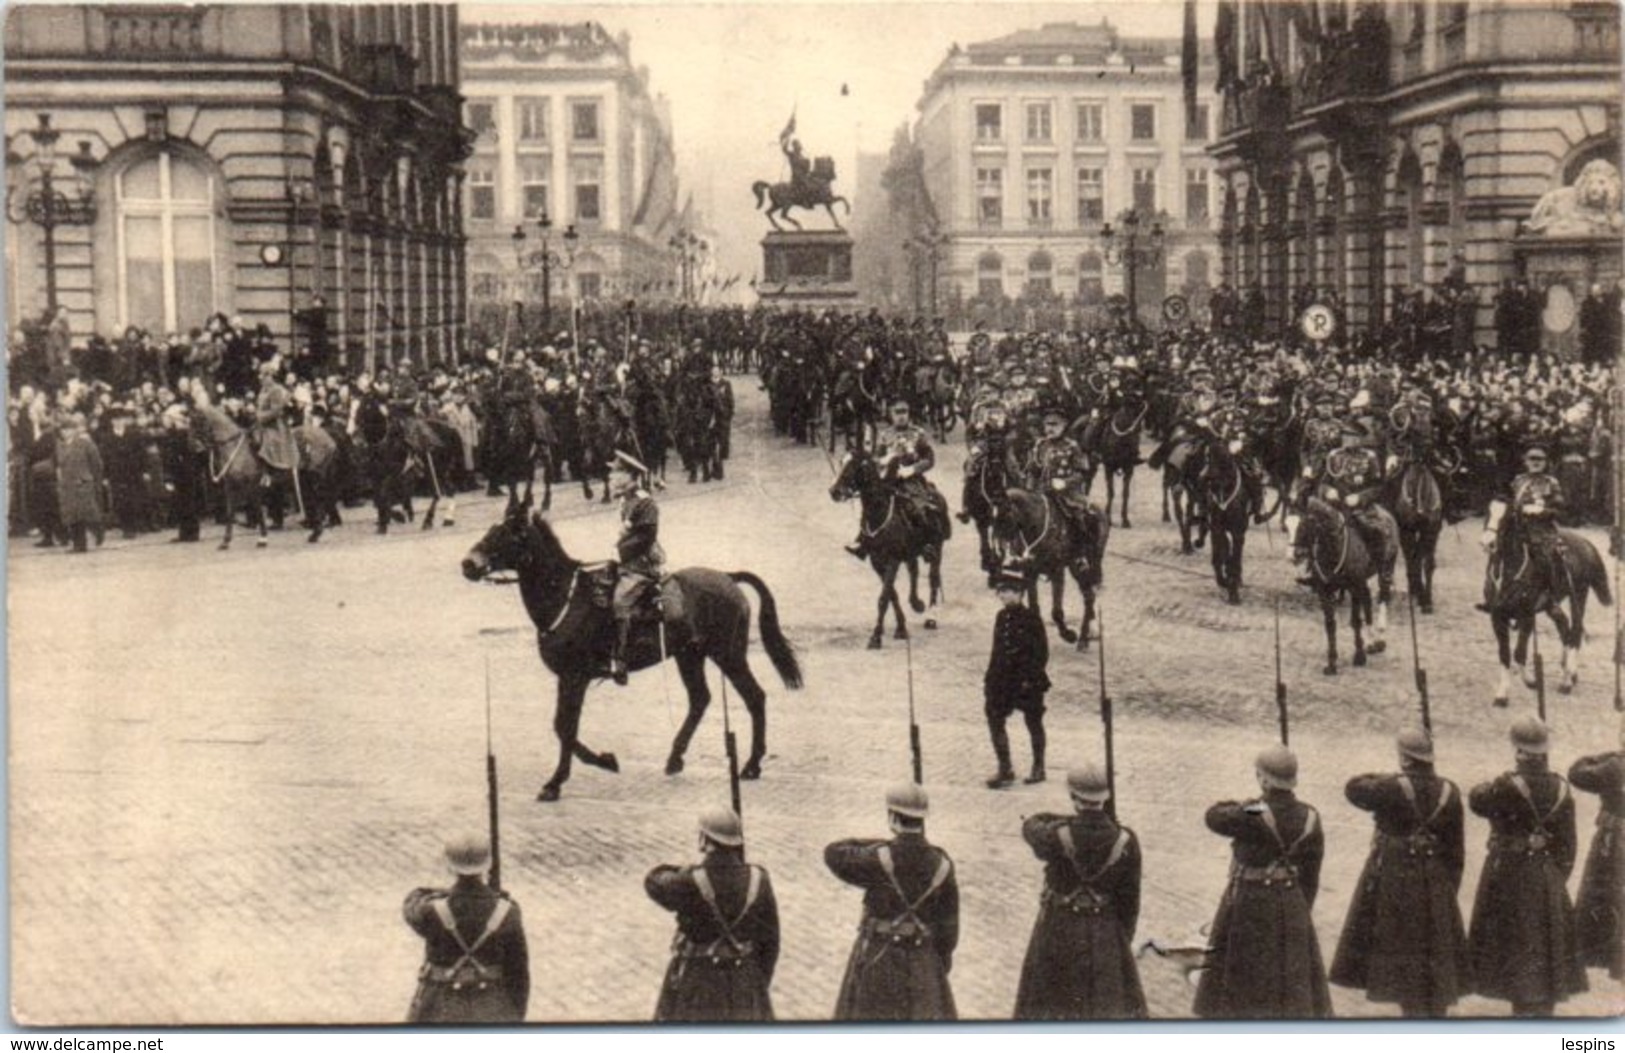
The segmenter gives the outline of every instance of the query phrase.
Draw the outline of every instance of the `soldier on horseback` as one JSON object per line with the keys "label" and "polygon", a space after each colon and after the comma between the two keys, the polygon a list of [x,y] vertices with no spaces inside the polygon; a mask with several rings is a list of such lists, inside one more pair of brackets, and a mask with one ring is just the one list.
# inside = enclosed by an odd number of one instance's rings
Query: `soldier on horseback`
{"label": "soldier on horseback", "polygon": [[[927,527],[932,537],[931,544],[940,547],[950,534],[945,501],[924,474],[934,466],[934,451],[924,430],[911,421],[907,398],[894,397],[890,405],[890,425],[879,433],[875,447],[881,458],[881,470],[892,483],[908,518]],[[868,554],[861,525],[859,536],[845,549],[855,557],[863,560]]]}
{"label": "soldier on horseback", "polygon": [[274,356],[261,364],[260,388],[255,403],[254,416],[253,443],[261,458],[271,467],[284,470],[296,467],[297,453],[287,415],[292,405],[292,394],[275,378],[281,356]]}
{"label": "soldier on horseback", "polygon": [[1097,588],[1101,585],[1102,531],[1085,493],[1085,458],[1080,445],[1066,434],[1066,415],[1058,408],[1049,408],[1043,414],[1043,435],[1034,446],[1028,465],[1028,480],[1033,489],[1050,494],[1055,507],[1067,521],[1075,537],[1089,540],[1090,584]]}
{"label": "soldier on horseback", "polygon": [[[1351,426],[1343,430],[1343,445],[1327,457],[1325,474],[1321,487],[1323,497],[1343,511],[1372,554],[1391,552],[1397,548],[1398,538],[1392,531],[1393,518],[1378,502],[1386,483],[1380,437],[1363,428]],[[1393,563],[1387,560],[1379,560],[1379,591],[1384,601],[1391,594]]]}
{"label": "soldier on horseback", "polygon": [[611,468],[609,482],[611,494],[621,499],[621,532],[617,544],[618,575],[615,582],[612,603],[616,632],[610,663],[611,676],[617,684],[624,685],[628,682],[626,652],[631,624],[646,591],[658,584],[665,557],[658,540],[659,510],[646,487],[649,469],[628,453],[618,450]]}
{"label": "soldier on horseback", "polygon": [[1517,476],[1511,485],[1511,506],[1522,518],[1526,528],[1531,556],[1554,588],[1561,588],[1560,583],[1572,583],[1572,574],[1567,562],[1565,547],[1557,530],[1557,518],[1565,508],[1565,495],[1560,481],[1548,472],[1548,455],[1544,444],[1534,443],[1527,448],[1524,458],[1525,471]]}

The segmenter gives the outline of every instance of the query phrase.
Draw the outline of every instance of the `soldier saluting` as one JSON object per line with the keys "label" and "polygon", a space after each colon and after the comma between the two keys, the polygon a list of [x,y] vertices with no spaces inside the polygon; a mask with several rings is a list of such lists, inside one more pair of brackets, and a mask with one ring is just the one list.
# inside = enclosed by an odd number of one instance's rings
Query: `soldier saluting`
{"label": "soldier saluting", "polygon": [[444,857],[457,880],[450,889],[418,888],[409,893],[403,905],[403,918],[425,941],[425,958],[408,1018],[409,1023],[516,1023],[524,1020],[530,989],[528,951],[519,906],[505,894],[487,885],[484,876],[491,863],[490,843],[482,835],[464,834],[447,841]]}
{"label": "soldier saluting", "polygon": [[[1569,769],[1569,780],[1575,788],[1600,795],[1601,807],[1576,902],[1576,926],[1580,937],[1582,962],[1588,966],[1604,967],[1613,979],[1625,978],[1625,924],[1621,924],[1625,906],[1625,818],[1625,748],[1579,759]],[[1620,746],[1625,747],[1625,727],[1622,726]]]}
{"label": "soldier saluting", "polygon": [[1471,986],[1464,926],[1457,900],[1464,864],[1464,830],[1462,797],[1454,783],[1435,774],[1433,742],[1426,729],[1408,728],[1397,737],[1400,773],[1359,775],[1347,782],[1345,793],[1351,804],[1373,814],[1377,829],[1370,854],[1360,879],[1330,972],[1331,983],[1364,990],[1372,1002],[1398,1002],[1405,1017],[1442,1017]]}
{"label": "soldier saluting", "polygon": [[904,783],[889,789],[886,800],[892,840],[848,839],[831,843],[825,850],[825,864],[839,879],[865,890],[862,922],[843,979],[834,1016],[838,1020],[957,1020],[949,978],[959,933],[957,883],[948,853],[926,842],[924,829],[929,797],[918,784]]}
{"label": "soldier saluting", "polygon": [[744,862],[742,823],[732,808],[718,808],[706,812],[699,818],[699,843],[703,861],[694,866],[658,865],[644,879],[648,897],[676,915],[678,927],[655,1015],[655,1021],[770,1021],[774,1018],[769,991],[779,953],[780,935],[778,908],[767,870]]}

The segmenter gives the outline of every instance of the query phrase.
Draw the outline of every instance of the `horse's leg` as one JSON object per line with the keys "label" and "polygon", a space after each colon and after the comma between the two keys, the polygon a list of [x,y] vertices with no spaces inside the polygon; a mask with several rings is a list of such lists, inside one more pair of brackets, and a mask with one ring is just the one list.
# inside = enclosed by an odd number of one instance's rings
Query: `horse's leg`
{"label": "horse's leg", "polygon": [[750,753],[740,770],[740,779],[753,780],[760,777],[762,761],[765,757],[766,715],[766,694],[750,668],[746,654],[746,636],[742,634],[735,640],[726,641],[721,656],[712,656],[729,682],[733,684],[747,708],[752,724]]}
{"label": "horse's leg", "polygon": [[1327,643],[1327,663],[1322,672],[1328,676],[1337,674],[1336,613],[1337,594],[1324,586],[1320,586],[1319,595]]}
{"label": "horse's leg", "polygon": [[[888,558],[877,555],[871,556],[871,564],[880,580],[881,587],[877,600],[877,619],[868,643],[868,649],[877,650],[881,648],[884,629],[884,619],[889,608],[893,605],[896,565]],[[900,625],[901,615],[899,610],[898,619]]]}
{"label": "horse's leg", "polygon": [[537,796],[537,801],[548,802],[559,800],[561,786],[570,776],[572,760],[575,754],[582,708],[588,683],[586,679],[574,675],[558,679],[554,728],[559,745],[559,756],[556,768]]}
{"label": "horse's leg", "polygon": [[1103,523],[1109,525],[1116,492],[1115,483],[1115,474],[1109,464],[1105,470],[1106,490],[1107,490],[1105,506],[1103,514]]}
{"label": "horse's leg", "polygon": [[[943,601],[943,584],[941,570],[941,553],[934,559],[928,559],[927,564],[928,592],[928,608],[933,610]],[[923,623],[924,628],[928,630],[936,630],[938,626],[937,620],[928,614]]]}
{"label": "horse's leg", "polygon": [[1561,606],[1561,601],[1551,603],[1546,612],[1556,627],[1560,646],[1562,651],[1560,662],[1560,672],[1558,687],[1560,693],[1567,694],[1572,691],[1577,674],[1573,670],[1573,656],[1579,645],[1576,622],[1572,622]]}
{"label": "horse's leg", "polygon": [[[1123,470],[1123,489],[1120,516],[1120,526],[1125,529],[1131,528],[1131,523],[1129,519],[1129,507],[1134,469],[1134,465],[1131,460]],[[1109,507],[1107,513],[1109,519]]]}
{"label": "horse's leg", "polygon": [[1371,599],[1369,587],[1366,583],[1362,582],[1348,588],[1350,604],[1350,620],[1354,643],[1354,652],[1352,664],[1358,668],[1367,665],[1367,650],[1364,639],[1363,628],[1371,608]]}
{"label": "horse's leg", "polygon": [[1096,611],[1096,596],[1094,588],[1090,585],[1082,569],[1075,566],[1071,572],[1082,594],[1083,600],[1083,614],[1078,637],[1077,648],[1080,652],[1088,649],[1091,631]]}
{"label": "horse's leg", "polygon": [[1050,579],[1051,587],[1051,619],[1056,628],[1061,639],[1069,644],[1077,642],[1078,636],[1067,624],[1064,608],[1064,594],[1068,571],[1066,567],[1057,570]]}
{"label": "horse's leg", "polygon": [[327,512],[332,499],[329,495],[326,477],[323,473],[307,472],[303,475],[307,481],[304,487],[307,497],[307,509],[306,526],[311,531],[307,541],[311,543],[319,542],[325,529]]}
{"label": "horse's leg", "polygon": [[1421,613],[1426,614],[1433,614],[1433,581],[1436,563],[1437,544],[1443,527],[1442,521],[1437,523],[1430,523],[1424,538],[1422,549],[1422,591],[1420,601]]}
{"label": "horse's leg", "polygon": [[[891,607],[895,620],[894,639],[908,639],[908,632],[901,597],[901,593],[897,586],[897,575],[905,565],[905,561],[897,561],[891,568],[889,582]],[[910,559],[906,564],[911,580],[911,588],[916,587],[918,570],[916,561]]]}
{"label": "horse's leg", "polygon": [[670,777],[683,771],[686,751],[708,707],[711,697],[704,666],[705,657],[701,653],[685,648],[678,651],[675,656],[679,672],[688,697],[687,713],[673,740],[664,773]]}
{"label": "horse's leg", "polygon": [[1499,670],[1496,689],[1492,702],[1495,707],[1503,708],[1508,705],[1511,682],[1510,670],[1512,659],[1512,653],[1508,620],[1505,616],[1498,614],[1491,614],[1492,629],[1497,643]]}
{"label": "horse's leg", "polygon": [[440,501],[440,495],[437,493],[430,496],[429,503],[420,526],[420,530],[425,531],[431,530],[434,524],[435,513]]}
{"label": "horse's leg", "polygon": [[1528,662],[1530,644],[1533,633],[1537,627],[1535,615],[1514,618],[1516,637],[1513,653],[1514,663],[1521,679],[1526,687],[1532,689],[1536,686],[1534,673]]}
{"label": "horse's leg", "polygon": [[[927,608],[925,602],[921,600],[918,594],[919,576],[919,566],[917,557],[911,557],[907,562],[909,581],[909,605],[912,611],[917,614],[924,613]],[[901,639],[905,637],[906,633],[901,631],[901,622],[899,626],[900,631],[897,638]]]}
{"label": "horse's leg", "polygon": [[256,548],[264,548],[268,546],[267,513],[264,488],[257,485],[252,488],[253,496],[250,501],[250,507],[253,517],[252,521],[257,529]]}
{"label": "horse's leg", "polygon": [[1171,488],[1168,484],[1166,477],[1163,480],[1161,499],[1161,522],[1166,523],[1171,521],[1171,506],[1170,496]]}

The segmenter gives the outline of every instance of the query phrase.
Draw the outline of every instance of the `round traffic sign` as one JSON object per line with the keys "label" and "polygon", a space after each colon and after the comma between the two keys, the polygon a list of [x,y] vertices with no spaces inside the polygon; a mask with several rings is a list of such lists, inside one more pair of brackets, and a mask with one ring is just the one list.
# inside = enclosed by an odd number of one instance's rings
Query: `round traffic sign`
{"label": "round traffic sign", "polygon": [[1324,304],[1314,303],[1305,309],[1300,318],[1300,329],[1309,340],[1321,342],[1331,338],[1335,334],[1337,326],[1336,318],[1331,309]]}
{"label": "round traffic sign", "polygon": [[1173,294],[1165,298],[1162,305],[1162,313],[1165,321],[1176,324],[1185,320],[1189,313],[1189,303],[1183,295]]}

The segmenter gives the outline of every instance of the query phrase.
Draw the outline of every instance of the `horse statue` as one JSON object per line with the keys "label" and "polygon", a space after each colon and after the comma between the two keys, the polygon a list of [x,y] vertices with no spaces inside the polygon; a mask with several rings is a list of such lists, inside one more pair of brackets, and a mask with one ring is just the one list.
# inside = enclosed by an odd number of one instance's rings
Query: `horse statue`
{"label": "horse statue", "polygon": [[[248,525],[257,529],[256,547],[267,547],[267,492],[277,488],[291,489],[301,505],[310,544],[320,540],[335,503],[328,486],[337,447],[322,427],[307,421],[292,430],[298,464],[291,466],[268,462],[254,446],[250,431],[217,406],[202,405],[191,408],[188,421],[194,438],[210,452],[209,481],[222,485],[225,501],[226,524],[220,550],[228,550],[233,539],[237,510],[244,510]],[[280,512],[276,519],[280,530]]]}
{"label": "horse statue", "polygon": [[[1087,649],[1110,522],[1109,513],[1092,513],[1087,517],[1093,524],[1094,533],[1080,532],[1058,506],[1055,496],[1019,488],[1007,488],[996,505],[994,529],[1005,550],[1005,565],[1023,572],[1027,579],[1030,608],[1038,609],[1038,578],[1045,577],[1051,582],[1051,618],[1063,642],[1076,644],[1079,651]],[[1064,607],[1065,584],[1069,574],[1077,585],[1084,602],[1080,631],[1074,632],[1067,624]]]}
{"label": "horse statue", "polygon": [[[829,491],[832,499],[838,503],[857,498],[861,506],[860,527],[871,566],[882,584],[877,603],[877,619],[867,646],[873,651],[881,648],[887,608],[894,612],[895,639],[908,639],[908,631],[896,585],[896,575],[906,564],[909,576],[909,605],[917,615],[935,607],[943,598],[941,567],[943,552],[936,540],[939,532],[906,514],[895,483],[888,481],[873,456],[860,446],[848,452],[840,464],[836,478]],[[929,607],[918,596],[919,561],[924,558],[928,568]],[[923,624],[928,631],[937,628],[935,617],[927,617]]]}
{"label": "horse statue", "polygon": [[[1563,648],[1559,692],[1570,693],[1579,677],[1574,663],[1584,636],[1584,620],[1588,594],[1593,591],[1604,606],[1613,604],[1607,571],[1595,547],[1584,537],[1568,529],[1556,528],[1564,553],[1565,572],[1554,582],[1530,552],[1529,528],[1522,515],[1502,500],[1491,501],[1484,542],[1489,551],[1484,584],[1484,601],[1479,607],[1490,615],[1496,639],[1501,670],[1493,702],[1496,707],[1506,707],[1514,661],[1527,688],[1538,686],[1533,673],[1524,669],[1537,614],[1546,613],[1556,625]],[[1514,625],[1519,630],[1515,650],[1509,636]]]}
{"label": "horse statue", "polygon": [[[523,503],[510,502],[504,515],[469,551],[460,564],[464,578],[475,583],[496,572],[514,572],[526,611],[537,628],[537,645],[542,661],[558,680],[553,727],[559,742],[558,764],[538,795],[538,801],[557,801],[574,759],[613,773],[620,769],[614,753],[593,751],[578,738],[582,709],[590,682],[607,676],[615,630],[609,601],[614,575],[613,564],[585,564],[568,556],[548,521]],[[765,751],[766,694],[749,666],[750,603],[738,585],[747,584],[759,595],[759,627],[765,651],[787,689],[799,689],[804,681],[795,651],[780,629],[775,601],[765,582],[749,572],[686,568],[661,580],[658,611],[635,620],[626,651],[630,670],[653,668],[674,657],[688,697],[688,712],[673,741],[665,767],[666,775],[683,771],[684,755],[711,699],[705,667],[707,658],[718,667],[742,698],[752,722],[750,754],[739,775],[747,780],[759,778]]]}
{"label": "horse statue", "polygon": [[[1329,676],[1338,673],[1337,624],[1336,610],[1340,598],[1346,594],[1350,600],[1350,620],[1354,641],[1353,665],[1360,668],[1367,663],[1367,655],[1381,653],[1386,647],[1380,624],[1374,623],[1372,594],[1369,580],[1379,573],[1379,556],[1370,552],[1361,536],[1340,509],[1316,495],[1306,495],[1301,514],[1288,515],[1288,529],[1294,548],[1305,555],[1311,584],[1321,604],[1327,639],[1327,663],[1322,672]],[[1362,632],[1365,625],[1375,625],[1378,633],[1368,649]]]}
{"label": "horse statue", "polygon": [[806,177],[786,182],[770,183],[760,180],[753,182],[752,189],[758,210],[763,207],[765,195],[768,206],[765,213],[775,230],[784,231],[776,216],[781,217],[798,231],[805,228],[788,214],[791,208],[811,209],[824,206],[835,229],[844,230],[833,210],[833,204],[839,202],[850,216],[850,206],[845,198],[833,192],[832,186],[835,176],[833,161],[830,157],[819,157],[813,163],[811,173]]}

